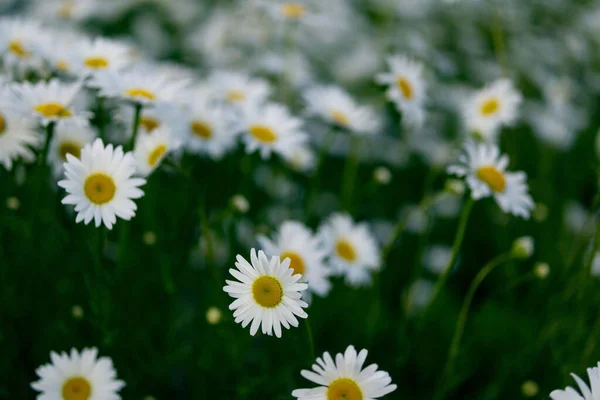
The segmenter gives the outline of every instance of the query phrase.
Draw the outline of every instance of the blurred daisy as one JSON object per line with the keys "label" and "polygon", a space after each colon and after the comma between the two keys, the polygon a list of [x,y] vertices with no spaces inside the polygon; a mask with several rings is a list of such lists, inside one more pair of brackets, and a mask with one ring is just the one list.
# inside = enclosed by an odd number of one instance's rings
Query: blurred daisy
{"label": "blurred daisy", "polygon": [[467,101],[463,110],[463,114],[468,132],[476,135],[488,140],[494,140],[501,126],[506,125],[512,125],[516,120],[518,116],[518,109],[522,101],[522,96],[514,87],[512,81],[505,79],[501,79],[494,82],[476,93]]}
{"label": "blurred daisy", "polygon": [[446,246],[437,245],[433,245],[424,251],[422,259],[424,266],[433,273],[437,275],[442,274],[445,270],[447,266],[450,261],[452,251],[450,247]]}
{"label": "blurred daisy", "polygon": [[285,157],[290,155],[295,147],[307,141],[308,137],[301,129],[303,123],[300,119],[293,117],[285,106],[278,104],[268,104],[261,107],[247,106],[243,108],[241,119],[241,129],[244,133],[243,140],[246,145],[246,152],[251,153],[259,150],[262,158],[265,159],[269,158],[272,151]]}
{"label": "blurred daisy", "polygon": [[324,264],[324,259],[327,253],[321,246],[319,239],[313,235],[309,229],[301,223],[294,221],[286,221],[281,224],[278,232],[274,236],[272,240],[263,235],[258,236],[259,242],[266,254],[279,256],[281,260],[290,259],[290,268],[294,270],[294,274],[298,274],[302,275],[302,279],[309,283],[308,290],[315,293],[320,296],[326,296],[331,289],[331,285],[328,279],[329,271]]}
{"label": "blurred daisy", "polygon": [[403,121],[410,121],[423,122],[423,109],[426,98],[426,84],[423,77],[423,65],[403,55],[392,55],[387,60],[390,72],[378,74],[376,78],[378,83],[388,86],[386,94],[387,98],[395,103],[399,111],[402,112]]}
{"label": "blurred daisy", "polygon": [[379,269],[381,265],[379,247],[373,234],[365,223],[354,224],[350,215],[334,213],[320,229],[318,235],[329,255],[329,261],[335,273],[344,276],[347,283],[352,286],[357,287],[370,283],[371,279],[370,272]]}
{"label": "blurred daisy", "polygon": [[600,362],[597,367],[588,368],[587,371],[590,383],[590,387],[580,378],[576,374],[571,374],[579,387],[579,391],[571,387],[567,387],[565,390],[556,390],[550,393],[551,400],[594,400],[600,398]]}
{"label": "blurred daisy", "polygon": [[304,95],[308,113],[322,118],[328,122],[347,129],[353,133],[360,134],[369,135],[378,133],[379,123],[378,117],[371,108],[357,105],[350,95],[340,88],[333,86],[320,86],[308,90]]}
{"label": "blurred daisy", "polygon": [[29,20],[14,18],[0,18],[0,54],[4,54],[4,59],[10,64],[20,61],[31,61],[32,57],[41,55],[41,48],[40,44],[44,37],[44,33],[42,28],[37,22]]}
{"label": "blurred daisy", "polygon": [[[180,129],[182,116],[179,109],[170,105],[160,104],[154,104],[154,105],[142,108],[139,120],[139,128],[146,133],[151,133],[160,128],[167,128],[174,132]],[[120,109],[116,117],[126,129],[123,130],[128,138],[132,133],[131,127],[133,123],[135,110],[130,105],[125,104]]]}
{"label": "blurred daisy", "polygon": [[246,104],[261,104],[266,101],[272,91],[268,83],[261,79],[253,78],[243,73],[228,71],[219,71],[211,75],[208,81],[213,93],[217,99],[229,104],[241,105]]}
{"label": "blurred daisy", "polygon": [[315,25],[324,20],[319,15],[316,1],[306,0],[289,1],[285,0],[269,0],[267,1],[262,1],[260,4],[273,19],[279,21],[299,22],[305,25],[315,26]]}
{"label": "blurred daisy", "polygon": [[223,290],[236,299],[229,307],[234,312],[235,322],[240,323],[244,328],[252,322],[250,329],[250,333],[253,337],[261,326],[263,334],[272,335],[273,331],[278,338],[283,334],[281,328],[282,324],[287,330],[291,326],[297,327],[299,323],[296,317],[307,318],[307,314],[304,310],[308,305],[301,300],[301,292],[307,289],[307,284],[298,282],[301,278],[300,274],[293,275],[294,271],[290,266],[291,262],[289,258],[282,261],[276,256],[268,259],[263,251],[257,253],[255,249],[251,249],[251,263],[247,262],[242,256],[238,255],[236,263],[237,270],[233,269],[228,270],[238,281],[228,281]]}
{"label": "blurred daisy", "polygon": [[509,162],[508,156],[500,154],[499,148],[492,144],[478,144],[471,142],[466,143],[464,153],[459,158],[459,164],[453,165],[448,168],[449,173],[465,178],[471,190],[471,197],[476,200],[486,197],[493,196],[501,209],[505,212],[528,219],[531,211],[535,206],[531,197],[528,193],[528,187],[526,181],[526,174],[522,172],[511,173],[505,170]]}
{"label": "blurred daisy", "polygon": [[106,357],[97,358],[99,351],[95,348],[85,348],[79,353],[76,349],[72,349],[70,354],[64,353],[58,354],[54,352],[49,353],[53,364],[43,365],[36,370],[39,380],[30,385],[35,390],[42,393],[36,397],[40,400],[52,399],[77,400],[120,400],[121,398],[118,393],[126,384],[122,381],[116,379],[116,372],[110,358]]}
{"label": "blurred daisy", "polygon": [[68,194],[61,203],[75,205],[75,211],[77,212],[76,223],[83,221],[87,225],[93,219],[97,228],[103,223],[110,230],[115,223],[117,215],[120,219],[129,220],[134,216],[137,206],[132,200],[143,197],[144,192],[138,188],[146,183],[144,179],[132,178],[135,172],[135,159],[131,153],[124,153],[121,145],[114,150],[111,144],[105,147],[101,139],[96,139],[93,145],[87,144],[81,152],[80,159],[68,154],[66,155],[68,162],[64,164],[66,179],[58,182],[58,185],[66,190]]}
{"label": "blurred daisy", "polygon": [[53,79],[48,82],[41,81],[34,84],[27,82],[20,84],[11,86],[13,97],[10,102],[5,105],[13,108],[17,112],[26,117],[34,117],[40,119],[43,127],[53,122],[63,122],[67,121],[85,126],[89,123],[88,119],[91,115],[90,113],[82,110],[83,106],[82,102],[78,96],[80,93],[81,83],[65,83],[61,82],[57,79]]}
{"label": "blurred daisy", "polygon": [[112,40],[100,38],[82,40],[75,44],[71,57],[66,61],[72,71],[81,76],[88,76],[104,70],[113,70],[117,71],[122,69],[129,65],[132,61],[131,48],[125,44]]}
{"label": "blurred daisy", "polygon": [[42,137],[36,132],[34,124],[17,115],[7,112],[0,112],[0,162],[7,170],[11,170],[14,162],[20,158],[28,162],[35,160],[35,155],[32,149],[41,145]]}
{"label": "blurred daisy", "polygon": [[316,165],[316,161],[314,151],[305,145],[300,145],[294,147],[291,153],[285,155],[285,159],[288,164],[296,171],[305,173],[313,170]]}
{"label": "blurred daisy", "polygon": [[312,367],[313,371],[305,370],[300,371],[303,377],[321,386],[311,389],[297,389],[292,392],[292,396],[298,399],[313,400],[351,400],[374,399],[380,398],[396,390],[398,385],[391,384],[391,376],[386,372],[377,370],[378,366],[374,363],[363,369],[368,352],[365,348],[358,353],[353,346],[348,346],[344,354],[338,353],[334,360],[328,352],[323,353],[323,357],[317,358],[316,363]]}
{"label": "blurred daisy", "polygon": [[75,124],[60,124],[55,128],[54,135],[50,144],[48,159],[51,164],[55,176],[61,176],[64,171],[63,165],[67,161],[67,154],[80,158],[82,148],[88,143],[92,143],[96,135],[89,126],[82,126]]}
{"label": "blurred daisy", "polygon": [[146,106],[158,103],[167,103],[175,100],[182,95],[184,89],[187,84],[187,80],[174,81],[169,74],[153,70],[148,70],[141,68],[119,72],[108,70],[104,70],[95,74],[90,82],[90,86],[99,88],[101,95],[108,97],[117,98],[129,101]]}
{"label": "blurred daisy", "polygon": [[172,141],[170,128],[165,127],[160,127],[147,134],[138,135],[136,140],[134,154],[137,168],[137,172],[143,176],[147,176],[159,166],[168,153],[174,150],[175,146]]}

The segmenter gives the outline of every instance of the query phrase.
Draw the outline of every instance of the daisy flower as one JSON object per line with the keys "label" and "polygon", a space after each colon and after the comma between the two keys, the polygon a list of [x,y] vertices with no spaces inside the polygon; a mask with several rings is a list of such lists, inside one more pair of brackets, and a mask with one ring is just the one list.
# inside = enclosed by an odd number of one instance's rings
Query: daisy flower
{"label": "daisy flower", "polygon": [[353,346],[348,346],[344,354],[338,353],[334,360],[328,352],[324,353],[322,357],[317,358],[316,363],[312,367],[313,371],[305,370],[300,371],[303,377],[321,386],[311,389],[297,389],[292,392],[292,396],[298,399],[313,400],[351,400],[374,399],[380,398],[396,390],[398,385],[391,384],[391,377],[387,372],[379,371],[377,364],[372,364],[367,367],[363,368],[368,352],[365,348],[358,353]]}
{"label": "daisy flower", "polygon": [[375,80],[379,83],[388,86],[386,94],[387,98],[396,104],[397,109],[403,113],[403,122],[408,121],[409,125],[412,121],[423,122],[423,109],[426,98],[426,84],[423,77],[423,65],[405,56],[397,55],[392,55],[387,60],[390,71],[385,73],[378,74]]}
{"label": "daisy flower", "polygon": [[67,158],[68,162],[64,164],[66,179],[59,181],[58,185],[66,190],[68,194],[61,203],[74,205],[77,213],[76,223],[83,221],[87,225],[93,219],[97,228],[103,223],[110,230],[116,222],[116,217],[129,221],[135,214],[137,207],[132,200],[143,197],[144,192],[138,188],[146,183],[144,179],[132,178],[135,172],[135,159],[131,153],[124,153],[121,145],[114,150],[111,144],[104,146],[102,139],[96,139],[93,145],[87,144],[81,151],[80,160],[68,153]]}
{"label": "daisy flower", "polygon": [[370,272],[379,269],[381,265],[379,247],[373,234],[365,223],[355,224],[350,216],[345,214],[334,213],[320,229],[318,235],[329,255],[329,262],[335,273],[345,277],[345,281],[350,285],[356,287],[370,283],[371,279]]}
{"label": "daisy flower", "polygon": [[12,92],[12,100],[5,105],[12,108],[17,112],[26,117],[34,117],[40,120],[44,127],[53,122],[64,122],[68,121],[82,125],[87,125],[91,113],[83,110],[83,102],[78,95],[82,86],[80,82],[70,83],[65,83],[61,82],[57,79],[53,79],[48,82],[41,81],[34,84],[27,82],[20,84],[11,86]]}
{"label": "daisy flower", "polygon": [[249,154],[259,149],[262,159],[268,159],[272,151],[285,157],[289,155],[295,147],[307,141],[309,137],[301,130],[302,122],[300,119],[293,117],[285,106],[273,103],[258,107],[251,105],[243,108],[240,122],[242,131],[245,132],[243,140],[246,145],[246,152]]}
{"label": "daisy flower", "polygon": [[70,57],[67,61],[71,71],[81,76],[88,76],[104,70],[110,70],[119,71],[126,67],[132,62],[131,47],[117,41],[102,38],[86,39],[76,43]]}
{"label": "daisy flower", "polygon": [[377,134],[380,123],[377,116],[373,110],[369,107],[357,105],[350,95],[340,88],[333,86],[320,86],[308,90],[304,95],[304,97],[309,115],[319,116],[328,122],[346,129],[353,133],[364,135]]}
{"label": "daisy flower", "polygon": [[279,231],[274,236],[272,240],[263,235],[258,236],[259,242],[266,254],[279,256],[281,260],[290,259],[290,267],[296,274],[300,274],[303,280],[309,283],[308,290],[315,293],[320,296],[326,296],[332,287],[328,277],[330,273],[324,263],[326,252],[322,247],[318,238],[314,236],[308,228],[299,222],[293,221],[284,221],[280,227]]}
{"label": "daisy flower", "polygon": [[98,358],[98,350],[94,348],[85,348],[79,353],[76,349],[72,349],[70,354],[64,353],[58,354],[54,352],[50,353],[52,363],[41,366],[36,370],[39,380],[30,384],[34,390],[41,392],[37,397],[38,400],[57,400],[61,399],[68,400],[120,400],[121,398],[118,393],[126,384],[122,381],[116,379],[116,373],[111,359],[107,357]]}
{"label": "daisy flower", "polygon": [[531,197],[528,193],[528,187],[526,181],[526,174],[522,172],[507,172],[506,168],[509,162],[508,156],[500,154],[500,150],[496,145],[479,143],[467,142],[464,152],[459,158],[459,163],[448,168],[448,173],[464,177],[471,190],[471,195],[474,200],[493,196],[501,209],[505,212],[528,219],[531,211],[535,206]]}
{"label": "daisy flower", "polygon": [[500,128],[504,125],[513,125],[518,116],[518,109],[522,101],[522,96],[514,87],[512,81],[505,79],[500,79],[487,86],[473,95],[465,104],[463,111],[463,115],[468,131],[489,140],[494,140]]}
{"label": "daisy flower", "polygon": [[592,400],[600,398],[600,362],[597,367],[588,368],[587,371],[590,383],[590,387],[580,378],[576,374],[571,374],[579,387],[579,391],[571,387],[567,387],[565,390],[556,390],[550,393],[551,400]]}
{"label": "daisy flower", "polygon": [[170,103],[179,97],[187,84],[187,80],[175,81],[166,73],[154,70],[148,70],[144,68],[139,68],[130,70],[118,72],[110,70],[104,70],[96,73],[90,81],[89,86],[100,89],[100,95],[108,97],[121,99],[146,106],[158,103]]}
{"label": "daisy flower", "polygon": [[28,20],[13,18],[0,18],[0,54],[3,54],[6,61],[10,64],[20,61],[29,61],[35,56],[40,56],[41,48],[40,44],[44,37],[44,33],[42,28],[37,22]]}
{"label": "daisy flower", "polygon": [[317,3],[312,0],[298,0],[294,1],[282,0],[269,0],[260,2],[259,4],[266,12],[270,17],[277,21],[288,22],[296,22],[304,24],[302,25],[314,26],[323,22],[324,18],[320,18],[318,11]]}
{"label": "daisy flower", "polygon": [[54,174],[57,177],[62,175],[64,171],[63,165],[67,160],[67,154],[80,158],[82,148],[88,143],[92,143],[96,135],[89,126],[82,126],[70,123],[68,124],[61,124],[56,127],[54,131],[54,135],[50,144],[48,159],[52,166]]}
{"label": "daisy flower", "polygon": [[285,159],[288,164],[295,170],[299,172],[305,173],[314,170],[316,163],[316,158],[313,150],[304,144],[299,146],[295,146],[290,154],[285,155]]}
{"label": "daisy flower", "polygon": [[[162,104],[154,104],[154,105],[142,108],[139,120],[139,128],[144,132],[151,133],[160,128],[167,128],[174,132],[180,130],[183,123],[180,110],[172,105]],[[130,105],[124,104],[117,113],[116,118],[124,127],[124,131],[127,137],[130,137],[132,133],[132,126],[135,111]]]}
{"label": "daisy flower", "polygon": [[272,90],[267,81],[261,79],[253,78],[243,73],[228,71],[219,71],[211,75],[208,80],[210,86],[217,99],[226,103],[234,105],[255,104],[263,104],[271,94]]}
{"label": "daisy flower", "polygon": [[15,160],[21,158],[28,162],[34,161],[35,157],[34,153],[31,148],[35,148],[41,145],[42,141],[42,137],[35,131],[36,126],[32,122],[12,113],[4,112],[0,112],[0,162],[7,170],[11,170]]}
{"label": "daisy flower", "polygon": [[172,141],[171,132],[167,127],[160,127],[147,134],[138,135],[136,140],[134,154],[137,168],[137,172],[143,176],[147,176],[157,168],[170,151],[174,150],[175,146]]}
{"label": "daisy flower", "polygon": [[263,334],[271,335],[275,333],[278,338],[282,335],[281,325],[287,329],[291,326],[297,327],[299,323],[296,317],[304,318],[308,316],[304,310],[308,305],[301,300],[301,292],[307,289],[307,284],[298,282],[301,278],[300,274],[293,275],[294,271],[290,266],[291,261],[289,258],[282,261],[276,256],[268,259],[263,251],[257,253],[255,249],[251,249],[251,263],[247,262],[242,256],[237,255],[236,268],[228,270],[238,281],[228,281],[223,290],[236,300],[230,304],[229,308],[234,311],[235,322],[240,323],[244,328],[252,322],[250,329],[250,333],[253,337],[261,326]]}

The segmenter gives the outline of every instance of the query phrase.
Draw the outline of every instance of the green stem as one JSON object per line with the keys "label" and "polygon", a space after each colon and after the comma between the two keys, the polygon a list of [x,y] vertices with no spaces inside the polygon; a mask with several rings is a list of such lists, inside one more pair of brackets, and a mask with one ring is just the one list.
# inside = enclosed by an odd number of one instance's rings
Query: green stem
{"label": "green stem", "polygon": [[321,146],[318,156],[314,171],[311,176],[310,191],[306,207],[306,216],[310,217],[317,199],[320,181],[320,174],[325,160],[328,154],[332,144],[335,137],[335,130],[332,126],[331,128],[327,133]]}
{"label": "green stem", "polygon": [[512,259],[513,255],[509,252],[500,255],[492,260],[479,271],[470,286],[460,311],[456,326],[451,343],[447,360],[442,373],[442,377],[435,396],[433,400],[438,400],[443,398],[446,392],[447,381],[451,375],[454,363],[459,353],[461,340],[471,304],[475,294],[484,279],[498,266]]}
{"label": "green stem", "polygon": [[428,305],[425,309],[425,313],[435,301],[448,279],[452,269],[457,260],[459,251],[463,241],[467,225],[472,208],[475,202],[473,198],[469,196],[469,198],[465,204],[461,215],[459,225],[452,248],[451,257],[445,269],[440,277],[439,277]]}
{"label": "green stem", "polygon": [[135,143],[139,129],[139,124],[141,116],[142,108],[142,104],[136,103],[134,107],[135,107],[134,113],[134,117],[132,129],[132,134],[129,145],[129,150],[133,150],[135,146]]}
{"label": "green stem", "polygon": [[311,358],[313,361],[316,360],[316,355],[315,350],[314,339],[312,329],[310,323],[308,319],[305,319],[305,326],[309,344]]}
{"label": "green stem", "polygon": [[46,138],[45,143],[39,162],[40,165],[45,165],[47,162],[48,154],[50,145],[54,134],[55,122],[50,122],[46,127]]}
{"label": "green stem", "polygon": [[497,61],[500,65],[504,74],[506,78],[509,73],[508,60],[502,27],[500,14],[500,10],[494,5],[492,5],[493,9],[494,16],[494,20],[492,33],[493,39],[493,44]]}
{"label": "green stem", "polygon": [[99,138],[103,140],[103,142],[105,138],[104,107],[104,98],[100,96],[97,97],[96,119],[98,127]]}
{"label": "green stem", "polygon": [[350,153],[345,166],[342,190],[342,199],[344,207],[349,213],[351,210],[352,200],[354,189],[354,181],[355,183],[359,162],[359,156],[361,140],[360,136],[353,136],[351,139]]}

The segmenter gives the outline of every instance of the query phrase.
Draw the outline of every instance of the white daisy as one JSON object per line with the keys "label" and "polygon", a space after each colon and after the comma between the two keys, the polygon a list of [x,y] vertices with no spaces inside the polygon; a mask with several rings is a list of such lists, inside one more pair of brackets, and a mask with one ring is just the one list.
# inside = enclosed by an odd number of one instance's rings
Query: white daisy
{"label": "white daisy", "polygon": [[48,152],[48,159],[52,166],[54,174],[57,177],[62,175],[64,171],[63,165],[67,160],[67,153],[77,158],[80,158],[82,148],[87,144],[92,143],[96,135],[89,126],[83,126],[75,124],[60,124],[55,128],[53,137]]}
{"label": "white daisy", "polygon": [[235,322],[240,323],[244,328],[252,322],[249,333],[254,336],[261,325],[263,334],[272,335],[273,331],[278,338],[283,334],[281,328],[282,324],[287,330],[291,326],[297,327],[299,323],[296,317],[304,318],[308,316],[304,310],[308,305],[301,300],[301,291],[307,290],[307,284],[298,282],[301,278],[300,274],[293,275],[294,271],[290,266],[290,258],[281,261],[276,255],[269,260],[263,251],[259,251],[257,256],[256,249],[251,249],[251,264],[238,254],[236,264],[237,270],[233,269],[228,270],[238,281],[228,281],[223,290],[236,300],[230,304],[229,308],[234,311]]}
{"label": "white daisy", "polygon": [[262,104],[270,96],[272,89],[267,81],[260,79],[251,77],[243,73],[230,71],[219,71],[211,75],[208,80],[213,92],[217,99],[226,103],[235,105],[256,104]]}
{"label": "white daisy", "polygon": [[305,173],[314,170],[316,163],[316,158],[313,150],[305,145],[298,145],[300,146],[295,146],[290,154],[285,155],[285,159],[288,164],[296,171]]}
{"label": "white daisy", "polygon": [[505,212],[528,219],[531,211],[535,206],[531,197],[528,193],[528,187],[526,181],[526,174],[522,172],[511,173],[505,170],[509,162],[508,156],[500,154],[500,150],[496,145],[479,143],[467,142],[463,153],[459,158],[459,164],[453,165],[448,168],[449,173],[465,178],[471,190],[472,198],[476,200],[486,197],[493,196],[501,209]]}
{"label": "white daisy", "polygon": [[378,133],[380,123],[378,118],[374,111],[369,107],[357,105],[350,95],[340,88],[335,86],[320,86],[308,90],[304,95],[305,101],[307,104],[307,110],[309,114],[318,116],[333,124],[340,126],[347,129],[353,133],[364,135],[370,135]]}
{"label": "white daisy", "polygon": [[348,346],[344,354],[338,353],[334,359],[327,351],[321,357],[317,358],[316,363],[312,367],[313,371],[305,370],[300,371],[303,377],[321,386],[311,389],[297,389],[292,392],[292,396],[298,399],[313,400],[368,400],[380,398],[396,390],[398,385],[391,384],[391,377],[386,371],[378,371],[378,367],[375,363],[363,368],[368,352],[365,348],[358,353],[353,346]]}
{"label": "white daisy", "polygon": [[35,21],[13,18],[0,18],[0,53],[9,64],[21,61],[27,62],[31,61],[33,57],[39,57],[41,54],[41,42],[44,37],[44,33],[40,24]]}
{"label": "white daisy", "polygon": [[294,270],[294,274],[298,274],[302,275],[302,279],[308,283],[308,290],[320,296],[326,296],[332,287],[328,277],[330,273],[324,263],[326,252],[322,247],[319,240],[307,227],[300,223],[295,221],[285,221],[281,225],[278,231],[274,236],[272,240],[263,235],[258,236],[259,243],[267,255],[278,255],[281,260],[290,259],[290,268]]}
{"label": "white daisy", "polygon": [[262,158],[265,159],[269,158],[272,151],[285,157],[290,155],[295,147],[307,141],[308,137],[306,133],[301,130],[302,126],[302,122],[300,119],[293,117],[285,106],[278,104],[267,104],[263,106],[258,106],[250,105],[243,107],[240,124],[241,124],[240,130],[244,132],[243,140],[246,145],[246,152],[251,153],[259,149]]}
{"label": "white daisy", "polygon": [[267,0],[259,3],[269,16],[278,21],[296,22],[313,27],[325,21],[320,16],[318,7],[318,3],[313,0],[298,0],[294,1],[282,0]]}
{"label": "white daisy", "polygon": [[168,153],[174,150],[176,146],[172,139],[170,129],[166,127],[159,127],[149,133],[138,135],[136,140],[134,154],[137,168],[137,172],[143,176],[147,176],[159,166]]}
{"label": "white daisy", "polygon": [[66,190],[68,194],[61,203],[75,205],[75,211],[77,212],[76,223],[83,221],[86,225],[93,219],[97,228],[103,223],[108,229],[112,229],[117,216],[125,220],[130,220],[135,214],[137,207],[132,200],[142,197],[145,193],[138,188],[147,182],[143,179],[131,177],[135,174],[135,159],[131,153],[124,153],[121,145],[114,150],[111,144],[105,146],[101,139],[97,139],[92,145],[88,144],[82,149],[80,159],[67,153],[68,162],[64,164],[66,179],[58,182],[58,185]]}
{"label": "white daisy", "polygon": [[128,66],[132,61],[132,51],[129,46],[117,41],[102,38],[88,39],[76,43],[67,62],[71,71],[81,76],[88,76],[104,70],[113,70],[118,71]]}
{"label": "white daisy", "polygon": [[[182,114],[178,107],[175,107],[171,104],[154,104],[154,105],[142,108],[139,120],[139,127],[143,132],[150,133],[154,132],[157,128],[166,128],[174,132],[180,131],[183,123],[182,118]],[[128,104],[123,104],[116,116],[116,118],[124,127],[123,131],[128,139],[131,136],[135,110]]]}
{"label": "white daisy", "polygon": [[423,65],[405,56],[397,55],[389,56],[387,60],[390,72],[382,73],[376,76],[377,82],[388,86],[386,94],[387,98],[395,103],[399,111],[402,111],[403,123],[418,126],[423,122],[423,110],[426,97],[426,85],[423,75]]}
{"label": "white daisy", "polygon": [[95,348],[85,348],[79,353],[76,349],[72,349],[70,354],[64,353],[58,354],[54,352],[49,353],[53,364],[42,365],[36,370],[39,380],[30,385],[35,390],[42,393],[37,396],[37,400],[120,400],[121,396],[117,393],[126,385],[123,381],[116,379],[116,373],[111,359],[107,357],[97,358],[99,351]]}
{"label": "white daisy", "polygon": [[9,112],[0,112],[0,162],[7,170],[11,170],[14,162],[20,158],[28,162],[35,160],[35,155],[32,149],[40,146],[42,142],[42,138],[35,129],[36,127],[32,122]]}
{"label": "white daisy", "polygon": [[33,117],[38,118],[44,127],[52,122],[70,122],[82,125],[88,125],[91,113],[83,110],[84,106],[82,97],[78,96],[82,87],[81,82],[69,83],[65,83],[61,82],[57,79],[53,79],[48,82],[41,81],[34,84],[27,82],[21,84],[11,85],[11,90],[12,96],[5,106],[10,108],[26,117]]}
{"label": "white daisy", "polygon": [[171,78],[169,74],[151,69],[141,68],[118,72],[109,70],[102,70],[95,74],[89,84],[93,87],[99,88],[102,96],[122,99],[146,106],[158,103],[168,103],[176,100],[182,93],[187,84],[187,80],[175,81]]}
{"label": "white daisy", "polygon": [[465,104],[463,111],[463,117],[468,131],[491,141],[495,140],[497,134],[500,128],[504,125],[513,125],[518,116],[518,110],[522,100],[522,96],[514,87],[512,81],[505,79],[500,79],[487,86],[473,95]]}
{"label": "white daisy", "polygon": [[595,400],[600,398],[600,361],[597,367],[588,368],[587,371],[590,383],[590,387],[580,378],[576,374],[571,374],[575,380],[579,388],[579,391],[571,387],[568,387],[564,390],[556,390],[550,393],[551,400]]}
{"label": "white daisy", "polygon": [[379,269],[381,265],[379,245],[366,223],[355,224],[350,216],[345,214],[333,213],[319,231],[319,237],[329,254],[329,261],[335,273],[344,276],[347,283],[352,286],[357,287],[370,283],[371,279],[370,272]]}

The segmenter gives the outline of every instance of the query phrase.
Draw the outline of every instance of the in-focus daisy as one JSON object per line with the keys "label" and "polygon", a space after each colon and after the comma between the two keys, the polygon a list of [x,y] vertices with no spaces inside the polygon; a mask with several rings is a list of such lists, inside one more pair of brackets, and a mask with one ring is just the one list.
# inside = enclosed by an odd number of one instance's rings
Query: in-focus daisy
{"label": "in-focus daisy", "polygon": [[88,76],[104,70],[121,70],[127,66],[132,62],[131,48],[125,44],[112,40],[102,38],[88,39],[76,43],[72,52],[72,56],[66,61],[73,72],[82,76]]}
{"label": "in-focus daisy", "polygon": [[175,146],[172,139],[170,129],[166,127],[159,127],[150,133],[138,135],[136,140],[134,154],[136,162],[137,172],[143,176],[147,176],[159,166],[168,153],[174,150]]}
{"label": "in-focus daisy", "polygon": [[522,172],[506,172],[509,161],[508,156],[500,154],[500,150],[496,145],[490,144],[467,142],[463,153],[459,158],[459,164],[453,165],[448,168],[449,173],[465,178],[471,190],[472,198],[476,200],[486,197],[493,196],[501,209],[505,212],[528,219],[531,211],[535,206],[531,197],[528,193],[528,186],[526,182],[526,174]]}
{"label": "in-focus daisy", "polygon": [[272,152],[285,156],[290,155],[295,147],[307,141],[308,137],[302,130],[302,122],[300,119],[293,117],[285,106],[278,104],[269,104],[262,106],[247,106],[243,108],[240,124],[240,128],[244,133],[243,140],[246,145],[246,150],[249,154],[259,149],[262,158],[265,159],[269,158]]}
{"label": "in-focus daisy", "polygon": [[377,75],[376,80],[381,84],[388,86],[386,97],[395,103],[399,111],[403,113],[403,122],[413,123],[419,123],[423,122],[423,109],[426,98],[426,85],[423,75],[423,65],[405,56],[397,55],[389,56],[387,61],[390,71]]}
{"label": "in-focus daisy", "polygon": [[522,101],[522,96],[514,87],[512,81],[505,79],[501,79],[496,81],[477,92],[466,102],[463,110],[463,114],[468,132],[492,141],[494,140],[501,126],[506,125],[512,125],[516,120],[518,116],[518,109]]}
{"label": "in-focus daisy", "polygon": [[596,367],[586,369],[590,383],[590,387],[580,378],[576,374],[571,374],[575,380],[579,388],[579,391],[571,387],[568,387],[564,390],[556,390],[550,393],[551,400],[594,400],[600,398],[600,361]]}
{"label": "in-focus daisy", "polygon": [[81,83],[67,83],[61,82],[57,79],[53,79],[48,82],[41,81],[34,84],[27,82],[20,84],[11,86],[13,96],[10,102],[6,102],[5,106],[13,108],[15,111],[26,117],[34,117],[39,119],[44,127],[52,122],[68,122],[86,125],[89,123],[88,119],[91,114],[83,110],[84,104],[80,95]]}
{"label": "in-focus daisy", "polygon": [[36,370],[39,380],[30,385],[35,390],[41,392],[36,398],[40,400],[120,400],[121,398],[118,393],[126,384],[122,381],[116,379],[116,371],[110,358],[106,357],[98,358],[98,350],[94,348],[85,348],[79,353],[76,349],[72,349],[70,354],[64,353],[58,354],[54,352],[49,353],[53,364],[42,365]]}
{"label": "in-focus daisy", "polygon": [[322,357],[317,358],[316,363],[312,367],[313,371],[305,370],[300,371],[303,377],[321,386],[311,389],[297,389],[292,392],[292,396],[298,399],[313,400],[364,400],[380,398],[396,390],[398,385],[393,384],[390,375],[386,372],[379,370],[377,364],[372,364],[367,367],[363,368],[368,352],[365,348],[358,353],[353,346],[348,346],[344,354],[338,353],[334,360],[328,352],[324,353]]}
{"label": "in-focus daisy", "polygon": [[307,227],[300,223],[295,221],[286,221],[281,224],[279,231],[274,235],[273,240],[261,235],[257,238],[259,242],[266,254],[279,256],[281,260],[290,259],[290,268],[294,270],[294,274],[298,274],[302,275],[302,279],[309,283],[308,290],[315,293],[320,296],[326,296],[331,287],[328,277],[331,273],[324,264],[326,252],[322,247],[319,240]]}
{"label": "in-focus daisy", "polygon": [[36,126],[32,122],[10,112],[0,112],[0,162],[7,170],[11,170],[14,162],[20,158],[28,162],[35,160],[35,155],[31,148],[39,147],[43,139],[35,130]]}
{"label": "in-focus daisy", "polygon": [[243,73],[228,71],[219,71],[211,75],[208,81],[215,96],[220,100],[226,103],[235,105],[254,104],[262,104],[268,98],[272,91],[270,86],[267,81],[260,79],[251,77]]}
{"label": "in-focus daisy", "polygon": [[93,219],[97,228],[103,223],[110,230],[115,223],[117,216],[125,220],[130,220],[135,214],[137,207],[132,200],[142,197],[145,193],[138,188],[146,183],[145,179],[132,178],[135,172],[135,159],[131,153],[124,153],[121,145],[114,150],[112,144],[105,146],[101,139],[96,139],[93,145],[87,144],[81,152],[80,159],[67,153],[68,162],[64,164],[66,179],[58,182],[58,185],[65,189],[68,194],[61,203],[75,205],[77,223],[83,221],[86,225]]}
{"label": "in-focus daisy", "polygon": [[130,101],[137,104],[150,105],[157,103],[168,103],[174,101],[180,96],[188,82],[187,80],[175,81],[166,73],[152,69],[138,68],[119,72],[108,70],[100,71],[94,75],[89,85],[100,89],[100,94],[107,97],[117,98]]}
{"label": "in-focus daisy", "polygon": [[96,135],[89,126],[83,126],[76,124],[67,123],[58,125],[55,129],[54,136],[51,141],[48,155],[48,159],[52,166],[55,176],[61,176],[64,171],[63,165],[67,160],[67,153],[80,159],[81,151],[86,144],[92,143]]}
{"label": "in-focus daisy", "polygon": [[0,52],[9,64],[18,61],[30,61],[35,56],[40,56],[41,50],[41,42],[45,36],[42,28],[37,22],[29,20],[10,18],[0,18]]}
{"label": "in-focus daisy", "polygon": [[289,258],[283,261],[277,256],[268,259],[263,251],[257,253],[255,249],[251,249],[251,263],[247,262],[242,256],[238,255],[236,261],[237,269],[229,269],[230,273],[239,281],[228,281],[223,290],[236,299],[229,307],[234,313],[236,323],[240,323],[244,328],[252,322],[250,329],[250,333],[253,337],[261,326],[263,334],[272,335],[273,331],[278,338],[283,334],[281,328],[282,324],[287,330],[291,326],[297,327],[299,323],[296,317],[307,318],[307,314],[303,309],[309,305],[301,300],[301,291],[307,290],[307,284],[298,282],[301,278],[300,274],[293,275],[294,271],[290,266],[291,262]]}
{"label": "in-focus daisy", "polygon": [[349,215],[334,213],[319,230],[319,237],[329,254],[329,261],[335,273],[344,276],[347,283],[352,286],[361,286],[371,282],[371,272],[380,268],[381,264],[379,246],[373,234],[365,223],[355,224]]}
{"label": "in-focus daisy", "polygon": [[379,123],[379,119],[373,110],[369,107],[357,105],[350,95],[340,88],[333,86],[320,86],[308,90],[304,95],[309,114],[318,116],[333,124],[343,127],[354,133],[359,134],[369,135],[378,133]]}

